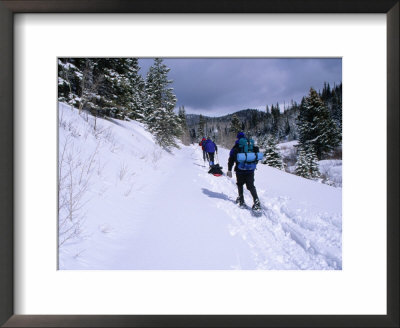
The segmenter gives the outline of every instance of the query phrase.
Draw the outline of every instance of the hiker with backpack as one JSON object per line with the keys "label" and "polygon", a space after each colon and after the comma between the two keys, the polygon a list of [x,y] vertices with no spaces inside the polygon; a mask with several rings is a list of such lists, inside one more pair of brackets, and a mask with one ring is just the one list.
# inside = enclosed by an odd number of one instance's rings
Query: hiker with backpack
{"label": "hiker with backpack", "polygon": [[205,163],[206,159],[208,160],[206,152],[204,147],[206,140],[206,139],[204,136],[198,145],[202,147],[203,155],[203,160]]}
{"label": "hiker with backpack", "polygon": [[210,167],[214,165],[214,158],[215,152],[219,151],[218,150],[216,144],[212,141],[210,137],[208,135],[207,139],[204,144],[204,148],[207,154],[209,159],[209,163]]}
{"label": "hiker with backpack", "polygon": [[256,168],[257,163],[261,155],[257,146],[254,146],[254,142],[252,138],[247,138],[243,132],[239,132],[237,135],[237,140],[230,152],[228,163],[228,169],[227,176],[232,179],[232,168],[234,164],[236,164],[234,169],[236,176],[238,191],[238,197],[236,201],[241,207],[245,207],[243,192],[243,187],[246,183],[246,187],[250,192],[253,198],[254,203],[252,207],[252,211],[261,211],[261,206],[254,183],[254,171]]}

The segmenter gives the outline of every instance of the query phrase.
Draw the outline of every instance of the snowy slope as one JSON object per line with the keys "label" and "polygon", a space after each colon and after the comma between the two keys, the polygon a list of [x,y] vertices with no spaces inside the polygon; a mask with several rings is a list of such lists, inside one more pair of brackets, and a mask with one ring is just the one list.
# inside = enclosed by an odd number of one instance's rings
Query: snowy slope
{"label": "snowy slope", "polygon": [[[70,161],[62,161],[63,144],[74,159],[72,175],[76,184],[85,179],[89,181],[81,196],[82,200],[73,215],[81,221],[78,237],[67,240],[59,247],[59,269],[164,269],[190,270],[252,269],[342,269],[341,226],[341,189],[308,180],[260,164],[256,172],[256,185],[265,214],[258,218],[252,216],[249,210],[238,208],[234,201],[238,195],[234,179],[209,175],[203,161],[200,147],[196,145],[181,148],[169,153],[155,145],[151,136],[140,123],[97,119],[97,133],[93,129],[93,118],[89,117],[86,123],[85,115],[79,116],[77,110],[60,103],[59,150],[63,172],[69,172]],[[225,173],[229,150],[220,149],[218,156]],[[61,197],[70,195],[67,183],[61,191]],[[245,190],[246,204],[253,205],[249,193]],[[68,210],[61,209],[60,218],[68,217]]]}

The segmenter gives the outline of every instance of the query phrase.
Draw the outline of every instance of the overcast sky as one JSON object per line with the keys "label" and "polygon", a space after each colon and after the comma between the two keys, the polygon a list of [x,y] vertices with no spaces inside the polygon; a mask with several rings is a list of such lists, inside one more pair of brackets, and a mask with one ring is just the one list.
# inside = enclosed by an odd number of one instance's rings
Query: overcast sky
{"label": "overcast sky", "polygon": [[[292,100],[299,102],[304,95],[308,94],[310,86],[317,90],[322,89],[324,82],[339,84],[342,80],[342,62],[340,58],[316,59],[311,58],[303,59],[263,59],[259,58],[251,59],[193,59],[174,59],[168,58],[163,61],[171,70],[168,77],[173,81],[172,86],[178,99],[177,106],[184,105],[187,113],[192,113],[208,115],[222,115],[248,108],[253,108],[265,110],[266,105],[288,103]],[[154,59],[140,59],[141,73],[145,75]]]}

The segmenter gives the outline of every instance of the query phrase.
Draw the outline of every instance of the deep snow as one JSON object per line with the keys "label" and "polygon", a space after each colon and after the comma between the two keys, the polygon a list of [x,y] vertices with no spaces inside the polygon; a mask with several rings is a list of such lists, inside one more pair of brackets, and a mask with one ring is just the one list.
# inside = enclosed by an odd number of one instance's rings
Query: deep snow
{"label": "deep snow", "polygon": [[[254,217],[249,210],[238,208],[234,201],[238,195],[234,177],[230,180],[227,176],[215,177],[207,173],[208,168],[204,166],[201,149],[198,145],[184,146],[169,153],[155,145],[152,136],[138,122],[107,119],[97,119],[95,132],[93,117],[89,117],[64,104],[59,104],[59,160],[62,180],[60,196],[67,204],[60,211],[59,220],[65,222],[63,230],[76,231],[76,238],[67,239],[59,248],[59,269],[142,269],[202,270],[249,269],[342,269],[342,213],[341,188],[336,188],[303,178],[260,164],[255,173],[255,183],[264,211],[263,217]],[[229,150],[219,148],[219,161],[226,173]],[[245,200],[248,205],[253,205],[250,195],[245,188]],[[72,199],[75,206],[73,211],[68,211],[68,202]],[[66,230],[77,220],[79,229]],[[59,236],[61,242],[69,233]]]}

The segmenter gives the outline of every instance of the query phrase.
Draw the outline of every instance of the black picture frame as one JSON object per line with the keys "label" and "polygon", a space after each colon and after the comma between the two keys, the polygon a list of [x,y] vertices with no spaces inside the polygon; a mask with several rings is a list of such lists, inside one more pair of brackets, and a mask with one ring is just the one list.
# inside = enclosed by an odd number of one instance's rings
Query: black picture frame
{"label": "black picture frame", "polygon": [[[399,203],[399,76],[399,0],[212,0],[193,1],[177,0],[38,0],[0,0],[0,109],[1,113],[0,126],[0,214],[0,324],[5,327],[199,327],[357,327],[399,327]],[[387,249],[387,315],[292,315],[287,316],[275,315],[136,315],[129,316],[115,315],[14,315],[14,306],[13,287],[14,283],[13,256],[14,183],[13,104],[13,21],[15,13],[385,13],[387,17]]]}

